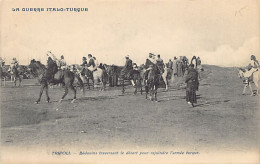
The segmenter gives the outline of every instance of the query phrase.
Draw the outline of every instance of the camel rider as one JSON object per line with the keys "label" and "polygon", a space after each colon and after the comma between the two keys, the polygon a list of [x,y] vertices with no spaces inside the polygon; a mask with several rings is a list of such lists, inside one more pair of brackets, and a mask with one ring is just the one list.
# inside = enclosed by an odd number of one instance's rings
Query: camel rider
{"label": "camel rider", "polygon": [[58,62],[58,68],[62,70],[65,70],[67,67],[67,65],[63,55],[62,55],[60,60]]}
{"label": "camel rider", "polygon": [[91,54],[88,54],[89,61],[87,65],[88,69],[93,72],[94,70],[95,72],[96,68],[95,62]]}
{"label": "camel rider", "polygon": [[125,65],[122,71],[123,75],[125,78],[126,79],[130,79],[133,86],[135,86],[135,84],[133,80],[133,66],[132,62],[133,63],[128,54],[125,58],[126,60]]}
{"label": "camel rider", "polygon": [[158,53],[156,63],[159,69],[161,74],[165,73],[164,72],[165,65],[163,61],[160,57],[160,53],[159,55]]}

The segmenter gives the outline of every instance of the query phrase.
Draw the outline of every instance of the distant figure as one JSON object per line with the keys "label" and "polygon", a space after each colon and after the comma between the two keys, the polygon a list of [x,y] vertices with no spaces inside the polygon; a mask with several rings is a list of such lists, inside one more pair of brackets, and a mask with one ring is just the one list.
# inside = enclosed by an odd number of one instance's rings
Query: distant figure
{"label": "distant figure", "polygon": [[200,81],[201,78],[201,73],[203,70],[201,62],[200,57],[197,57],[196,61],[197,65],[197,69],[199,78]]}
{"label": "distant figure", "polygon": [[196,56],[193,56],[191,60],[190,64],[194,64],[195,65],[195,69],[197,69],[197,61]]}
{"label": "distant figure", "polygon": [[196,95],[196,91],[198,91],[199,84],[198,77],[198,73],[194,68],[194,64],[190,64],[189,68],[187,72],[187,76],[185,78],[185,82],[187,83],[186,92],[186,101],[194,107],[194,103],[197,103]]}
{"label": "distant figure", "polygon": [[197,65],[197,68],[200,64],[201,66],[201,61],[200,57],[197,57],[196,61]]}
{"label": "distant figure", "polygon": [[176,76],[177,76],[177,59],[175,55],[173,62],[172,61],[172,65],[173,75]]}
{"label": "distant figure", "polygon": [[172,69],[174,68],[172,68],[173,66],[173,62],[171,60],[170,58],[167,64],[167,68]]}
{"label": "distant figure", "polygon": [[183,76],[183,62],[180,58],[179,60],[177,60],[176,64],[177,62],[177,76],[179,77]]}

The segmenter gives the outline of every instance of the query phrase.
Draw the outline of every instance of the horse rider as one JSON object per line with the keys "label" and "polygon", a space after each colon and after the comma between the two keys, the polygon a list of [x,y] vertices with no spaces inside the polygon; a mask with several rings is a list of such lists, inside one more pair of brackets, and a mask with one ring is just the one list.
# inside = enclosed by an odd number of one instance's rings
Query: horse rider
{"label": "horse rider", "polygon": [[86,67],[88,63],[87,64],[87,59],[88,58],[84,57],[82,59],[82,64],[81,65],[82,67]]}
{"label": "horse rider", "polygon": [[253,68],[258,69],[260,66],[258,61],[254,55],[251,55],[251,61],[248,67],[248,71],[249,70]]}
{"label": "horse rider", "polygon": [[63,55],[61,55],[61,59],[58,60],[58,67],[59,69],[64,70],[67,68],[67,65]]}
{"label": "horse rider", "polygon": [[149,72],[149,70],[151,70],[154,64],[155,65],[156,64],[155,55],[151,53],[149,53],[148,58],[147,58],[145,63],[144,66],[145,72],[144,73],[144,77],[145,81],[147,81]]}
{"label": "horse rider", "polygon": [[19,63],[16,58],[13,58],[12,62],[11,63],[11,67],[13,68],[17,68],[19,64]]}
{"label": "horse rider", "polygon": [[133,80],[133,63],[128,54],[126,57],[125,55],[126,62],[125,60],[125,65],[122,70],[122,74],[125,78],[126,79],[130,79],[131,82],[134,87],[135,85],[135,84]]}
{"label": "horse rider", "polygon": [[92,56],[92,54],[88,54],[89,61],[87,65],[88,69],[92,72],[96,70],[96,67],[95,62]]}
{"label": "horse rider", "polygon": [[138,71],[139,70],[137,64],[135,63],[133,63],[133,70]]}
{"label": "horse rider", "polygon": [[156,63],[159,69],[161,74],[165,73],[164,72],[165,65],[163,61],[160,56],[160,54],[158,54],[157,57]]}
{"label": "horse rider", "polygon": [[19,65],[19,64],[16,58],[13,58],[9,68],[8,71],[8,72],[15,73],[15,72],[17,69]]}
{"label": "horse rider", "polygon": [[252,54],[250,60],[251,58],[251,60],[248,66],[246,66],[246,68],[248,72],[248,74],[252,74],[244,80],[244,83],[250,83],[248,82],[253,81],[253,73],[260,70],[257,70],[260,68],[259,63],[255,56],[253,55]]}
{"label": "horse rider", "polygon": [[100,66],[100,65],[97,59],[95,59],[97,58],[93,56],[94,61],[95,65],[95,69],[99,68]]}
{"label": "horse rider", "polygon": [[46,80],[50,83],[54,82],[54,75],[58,72],[58,68],[57,63],[58,61],[55,55],[51,53],[51,52],[50,50],[47,54],[48,57],[47,62],[47,69],[45,73],[44,77],[48,79]]}

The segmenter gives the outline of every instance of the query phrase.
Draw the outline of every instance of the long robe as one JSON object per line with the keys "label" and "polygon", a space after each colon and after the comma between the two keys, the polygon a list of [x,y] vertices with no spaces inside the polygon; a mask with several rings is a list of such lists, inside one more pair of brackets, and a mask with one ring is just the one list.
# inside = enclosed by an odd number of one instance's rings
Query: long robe
{"label": "long robe", "polygon": [[198,73],[194,68],[190,68],[187,73],[187,76],[185,78],[185,82],[187,83],[186,92],[186,101],[189,102],[193,103],[197,103],[196,92],[198,90],[199,84],[198,77]]}

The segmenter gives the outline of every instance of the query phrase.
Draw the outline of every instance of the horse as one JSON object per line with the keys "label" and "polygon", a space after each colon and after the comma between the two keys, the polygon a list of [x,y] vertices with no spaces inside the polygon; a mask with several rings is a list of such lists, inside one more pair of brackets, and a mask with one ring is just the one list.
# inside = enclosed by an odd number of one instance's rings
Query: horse
{"label": "horse", "polygon": [[164,71],[161,76],[163,81],[164,81],[165,85],[165,91],[168,91],[169,80],[173,80],[172,81],[174,80],[173,70],[169,68],[165,67],[164,70]]}
{"label": "horse", "polygon": [[[257,88],[257,90],[256,94],[259,95],[259,89],[260,75],[260,71],[258,69],[254,68],[253,68],[248,71],[244,70],[246,69],[240,68],[239,67],[239,71],[238,76],[243,79],[244,82],[245,80],[245,85],[243,91],[243,93],[241,94],[245,95],[246,88],[249,86],[251,92],[251,96],[255,95],[254,94],[251,86],[251,83],[254,83]],[[252,76],[252,79],[249,78]]]}
{"label": "horse", "polygon": [[82,69],[81,73],[86,79],[89,87],[89,79],[91,79],[93,83],[93,90],[98,82],[99,80],[100,82],[100,91],[104,91],[106,87],[106,77],[107,79],[106,71],[104,69],[98,68],[92,72],[93,71],[91,71],[86,67]]}
{"label": "horse", "polygon": [[125,80],[129,80],[133,81],[132,86],[135,88],[134,93],[135,94],[137,94],[137,89],[139,88],[141,92],[141,94],[143,93],[142,90],[142,84],[143,76],[141,76],[142,71],[141,69],[137,70],[131,70],[131,73],[128,73],[133,75],[131,77],[127,77],[125,74],[125,72],[122,68],[120,72],[120,77],[122,80],[121,79],[122,90],[122,94],[126,93],[125,92]]}
{"label": "horse", "polygon": [[[84,86],[82,80],[72,72],[68,70],[59,70],[55,75],[55,77],[58,77],[58,79],[54,79],[52,83],[56,84],[61,83],[64,85],[65,91],[64,95],[62,97],[59,101],[61,103],[64,99],[65,97],[68,93],[68,89],[70,89],[74,92],[74,96],[72,101],[70,102],[73,103],[74,103],[76,99],[76,90],[73,85],[75,78],[75,76],[80,84],[80,85],[83,90],[83,95],[85,95]],[[38,61],[32,60],[31,61],[29,67],[34,77],[39,77],[39,81],[41,86],[39,97],[35,103],[38,104],[40,101],[43,91],[45,90],[48,104],[50,100],[48,93],[48,90],[49,80],[47,77],[47,72],[48,74],[46,67]]]}
{"label": "horse", "polygon": [[150,100],[153,101],[157,102],[157,90],[159,86],[160,78],[161,76],[160,71],[157,65],[156,64],[152,64],[154,65],[151,65],[148,73],[148,79],[146,80],[145,81],[146,100],[147,100],[149,92],[150,92]]}
{"label": "horse", "polygon": [[120,74],[121,68],[119,66],[113,65],[108,65],[104,64],[104,67],[106,71],[108,76],[107,80],[108,80],[110,88],[111,87],[113,87],[118,85],[118,79]]}

